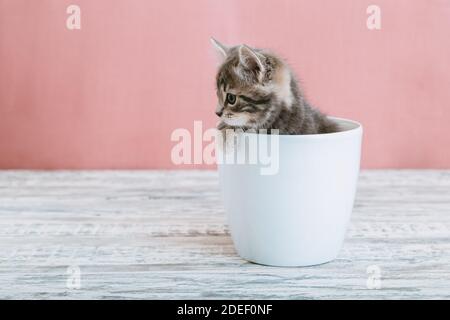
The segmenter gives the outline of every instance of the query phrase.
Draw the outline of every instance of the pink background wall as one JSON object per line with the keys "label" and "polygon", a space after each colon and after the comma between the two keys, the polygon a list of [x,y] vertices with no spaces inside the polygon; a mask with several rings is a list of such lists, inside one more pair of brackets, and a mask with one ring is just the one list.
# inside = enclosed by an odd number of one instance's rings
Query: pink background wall
{"label": "pink background wall", "polygon": [[[226,43],[245,43],[274,49],[287,58],[298,73],[310,100],[327,113],[358,120],[366,126],[362,165],[367,168],[450,168],[450,0],[313,0],[245,0],[150,1],[146,0],[0,0],[0,168],[171,168],[170,151],[174,143],[170,141],[170,133],[177,127],[193,128],[193,120],[203,120],[206,128],[216,123],[214,83],[215,61],[208,39],[212,35]],[[372,32],[366,28],[366,7],[372,3],[380,6],[382,11],[382,30]],[[82,30],[66,30],[66,7],[70,4],[80,5],[82,12]]]}

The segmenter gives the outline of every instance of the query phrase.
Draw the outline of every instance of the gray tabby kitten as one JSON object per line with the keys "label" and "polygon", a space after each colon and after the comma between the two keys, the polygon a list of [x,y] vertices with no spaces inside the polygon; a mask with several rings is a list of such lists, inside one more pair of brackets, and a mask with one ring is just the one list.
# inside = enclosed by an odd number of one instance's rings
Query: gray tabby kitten
{"label": "gray tabby kitten", "polygon": [[221,119],[217,129],[236,129],[240,128],[244,130],[278,129],[280,134],[308,134],[329,133],[339,131],[337,124],[309,104],[300,90],[292,72],[287,64],[277,56],[264,50],[251,48],[245,45],[227,47],[214,39],[210,39],[224,61],[219,68],[216,79],[218,102],[216,113]]}

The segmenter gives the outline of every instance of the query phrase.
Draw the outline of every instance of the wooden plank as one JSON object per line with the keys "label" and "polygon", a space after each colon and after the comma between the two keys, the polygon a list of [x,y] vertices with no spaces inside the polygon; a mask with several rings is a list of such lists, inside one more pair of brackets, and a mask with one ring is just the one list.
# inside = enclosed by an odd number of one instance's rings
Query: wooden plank
{"label": "wooden plank", "polygon": [[[388,299],[421,299],[450,298],[450,171],[418,170],[362,171],[351,224],[343,250],[335,261],[319,266],[303,268],[283,268],[267,267],[249,263],[236,256],[225,222],[225,217],[219,194],[217,173],[213,171],[9,171],[0,171],[0,299],[53,299],[57,298],[120,299],[184,299],[228,298],[233,299],[325,299]],[[369,266],[377,266],[381,272],[381,289],[367,288]],[[66,272],[73,265],[81,271],[79,290],[66,283],[71,276]]]}

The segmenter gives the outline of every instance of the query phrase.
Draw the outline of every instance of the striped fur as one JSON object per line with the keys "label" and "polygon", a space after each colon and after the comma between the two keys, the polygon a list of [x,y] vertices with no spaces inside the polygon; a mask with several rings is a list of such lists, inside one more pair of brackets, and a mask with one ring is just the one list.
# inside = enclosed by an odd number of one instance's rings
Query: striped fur
{"label": "striped fur", "polygon": [[[231,47],[227,47],[212,39],[213,43],[223,60],[217,73],[216,82],[218,101],[216,112],[220,117],[219,129],[240,128],[244,130],[251,129],[257,130],[262,129],[278,129],[281,134],[311,134],[335,132],[339,129],[336,124],[315,108],[308,103],[304,97],[290,68],[284,61],[274,54],[264,50],[251,48],[245,45]],[[227,94],[236,97],[235,103],[231,104],[227,99]]]}

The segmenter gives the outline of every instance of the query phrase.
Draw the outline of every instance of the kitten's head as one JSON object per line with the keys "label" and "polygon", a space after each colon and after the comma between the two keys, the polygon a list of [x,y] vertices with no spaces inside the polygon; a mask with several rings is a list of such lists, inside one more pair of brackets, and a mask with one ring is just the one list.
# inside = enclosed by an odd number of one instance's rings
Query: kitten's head
{"label": "kitten's head", "polygon": [[228,127],[255,128],[263,128],[283,107],[290,108],[293,101],[293,94],[291,88],[291,73],[285,63],[279,58],[270,53],[243,45],[228,48],[214,39],[210,39],[222,60],[216,78],[216,85],[218,100],[216,113]]}

